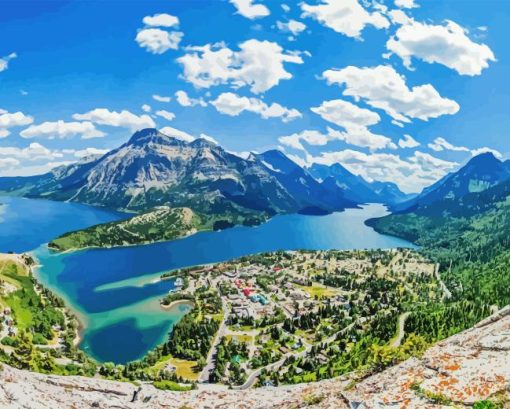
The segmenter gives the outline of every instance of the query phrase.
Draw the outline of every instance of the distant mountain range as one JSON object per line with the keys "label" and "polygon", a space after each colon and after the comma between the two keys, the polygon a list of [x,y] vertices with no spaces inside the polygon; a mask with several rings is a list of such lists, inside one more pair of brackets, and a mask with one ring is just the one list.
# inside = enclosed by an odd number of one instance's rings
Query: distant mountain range
{"label": "distant mountain range", "polygon": [[[471,159],[467,164],[457,171],[450,173],[435,183],[425,189],[418,195],[410,200],[401,203],[394,207],[394,210],[398,212],[408,212],[419,209],[421,211],[441,202],[440,207],[452,207],[452,205],[461,205],[466,195],[480,193],[509,180],[510,180],[510,161],[503,162],[497,159],[492,153],[488,152],[479,155]],[[468,197],[476,197],[476,195],[472,195]]]}
{"label": "distant mountain range", "polygon": [[331,188],[335,186],[343,191],[346,198],[355,202],[362,203],[381,203],[392,205],[409,200],[415,196],[414,194],[406,194],[401,191],[396,184],[389,182],[378,182],[380,181],[367,182],[363,177],[355,175],[350,172],[344,167],[338,163],[329,166],[320,164],[314,164],[308,169],[312,176],[321,181],[327,186]]}
{"label": "distant mountain range", "polygon": [[447,261],[454,259],[476,259],[484,256],[486,261],[489,255],[494,255],[510,246],[510,161],[500,161],[491,153],[485,153],[471,159],[466,165],[457,171],[449,174],[431,186],[423,190],[421,194],[409,201],[399,204],[393,214],[377,219],[370,220],[366,223],[380,232],[397,236],[413,241],[434,252],[433,257],[440,260],[438,254]]}
{"label": "distant mountain range", "polygon": [[347,199],[342,190],[335,187],[331,188],[317,181],[306,171],[278,151],[270,151],[259,155],[253,154],[245,159],[227,152],[219,146],[203,139],[186,142],[163,134],[155,129],[144,129],[134,134],[127,143],[101,157],[88,158],[79,163],[57,168],[45,175],[26,177],[0,177],[0,191],[27,197],[74,201],[124,210],[141,211],[162,205],[174,207],[189,207],[203,214],[227,214],[263,215],[268,216],[279,213],[304,212],[329,212],[357,206],[357,202]]}

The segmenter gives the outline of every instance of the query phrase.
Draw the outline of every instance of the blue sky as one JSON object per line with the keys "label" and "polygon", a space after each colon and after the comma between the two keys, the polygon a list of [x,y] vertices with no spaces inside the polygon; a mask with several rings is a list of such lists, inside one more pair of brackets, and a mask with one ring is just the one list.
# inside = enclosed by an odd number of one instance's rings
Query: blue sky
{"label": "blue sky", "polygon": [[406,191],[417,191],[457,167],[482,150],[491,149],[502,158],[510,157],[508,104],[510,99],[509,68],[510,5],[506,1],[316,0],[276,2],[267,0],[165,1],[2,1],[0,26],[0,175],[27,175],[45,172],[54,166],[75,161],[90,153],[100,153],[124,143],[137,128],[155,126],[178,138],[212,137],[230,152],[260,151],[279,147],[301,164],[340,162],[364,178],[395,181]]}

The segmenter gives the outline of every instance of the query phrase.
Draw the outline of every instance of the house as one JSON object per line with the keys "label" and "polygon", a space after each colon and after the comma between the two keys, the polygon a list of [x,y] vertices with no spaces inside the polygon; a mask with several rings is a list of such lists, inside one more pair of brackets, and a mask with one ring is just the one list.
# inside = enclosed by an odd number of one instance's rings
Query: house
{"label": "house", "polygon": [[176,286],[176,289],[179,289],[183,287],[184,283],[183,279],[180,277],[176,278],[176,279],[174,283],[175,288]]}

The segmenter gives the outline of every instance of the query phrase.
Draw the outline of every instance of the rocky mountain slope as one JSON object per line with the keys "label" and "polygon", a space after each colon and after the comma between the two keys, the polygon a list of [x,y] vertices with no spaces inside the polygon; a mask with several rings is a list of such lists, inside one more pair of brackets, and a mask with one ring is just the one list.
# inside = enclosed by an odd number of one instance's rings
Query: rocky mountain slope
{"label": "rocky mountain slope", "polygon": [[396,210],[411,210],[419,207],[423,207],[439,201],[457,201],[467,194],[482,192],[494,186],[504,182],[510,179],[510,169],[509,162],[503,162],[496,158],[492,153],[488,152],[479,155],[471,159],[467,164],[457,171],[450,173],[435,183],[423,190],[419,195],[412,199],[397,205]]}
{"label": "rocky mountain slope", "polygon": [[139,387],[132,384],[89,378],[37,374],[12,368],[4,365],[0,375],[0,407],[13,409],[80,408],[184,408],[197,409],[214,408],[231,409],[306,408],[452,408],[473,407],[489,400],[502,406],[477,406],[482,407],[506,407],[510,398],[510,307],[506,307],[469,330],[440,342],[428,350],[421,359],[413,358],[377,374],[361,379],[340,378],[309,384],[245,390],[231,390],[200,384],[198,389],[190,392],[173,392],[156,390],[153,386],[144,384]]}
{"label": "rocky mountain slope", "polygon": [[343,197],[342,191],[329,192],[300,168],[302,174],[290,177],[287,173],[276,170],[261,157],[254,155],[244,159],[228,152],[219,146],[204,139],[199,139],[189,142],[165,135],[155,129],[145,129],[135,133],[128,142],[99,158],[92,158],[81,163],[55,169],[50,173],[36,177],[22,178],[0,178],[0,191],[31,197],[40,197],[58,200],[68,200],[120,209],[139,211],[162,205],[174,207],[189,207],[204,214],[243,213],[247,214],[258,213],[273,214],[299,211],[310,206],[316,206],[328,212],[356,205]]}

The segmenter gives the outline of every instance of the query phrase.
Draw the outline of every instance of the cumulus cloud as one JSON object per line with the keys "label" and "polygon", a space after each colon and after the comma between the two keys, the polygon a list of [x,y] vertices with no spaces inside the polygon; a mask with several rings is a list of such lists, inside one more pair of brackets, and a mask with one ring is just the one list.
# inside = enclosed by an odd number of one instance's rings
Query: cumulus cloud
{"label": "cumulus cloud", "polygon": [[356,126],[368,126],[376,124],[380,121],[380,116],[376,113],[367,109],[361,108],[347,101],[338,99],[336,100],[325,101],[318,107],[311,107],[311,111],[319,115],[324,119],[337,125],[346,128]]}
{"label": "cumulus cloud", "polygon": [[152,95],[152,97],[153,99],[159,102],[162,102],[167,103],[171,101],[171,97],[167,96],[161,96],[157,94]]}
{"label": "cumulus cloud", "polygon": [[486,45],[473,42],[467,35],[467,31],[459,25],[452,21],[448,21],[443,25],[435,25],[418,22],[412,20],[399,28],[393,37],[389,39],[386,45],[387,49],[402,59],[406,67],[411,68],[412,57],[420,59],[428,63],[438,63],[456,71],[460,74],[471,76],[480,75],[483,69],[488,68],[490,62],[497,61],[491,49]]}
{"label": "cumulus cloud", "polygon": [[285,70],[285,63],[302,64],[303,60],[299,54],[284,51],[281,46],[274,42],[251,39],[239,44],[239,51],[234,51],[222,44],[207,45],[200,47],[190,47],[187,54],[177,59],[184,69],[183,78],[198,88],[207,88],[221,84],[228,84],[235,88],[249,86],[251,91],[256,94],[264,92],[279,84],[280,80],[287,80],[292,78],[292,74]]}
{"label": "cumulus cloud", "polygon": [[401,138],[398,142],[398,145],[402,148],[414,148],[421,145],[420,144],[420,143],[413,138],[413,137],[407,134],[405,134],[402,139]]}
{"label": "cumulus cloud", "polygon": [[168,136],[187,142],[191,142],[197,139],[193,136],[185,132],[175,128],[168,126],[167,127],[163,127],[160,131],[162,133]]}
{"label": "cumulus cloud", "polygon": [[312,17],[323,25],[332,29],[336,32],[343,34],[349,37],[359,38],[364,28],[368,25],[374,26],[376,29],[388,28],[390,24],[388,20],[378,11],[370,12],[363,7],[358,0],[323,0],[317,5],[312,5],[305,3],[300,4],[303,12],[303,17]]}
{"label": "cumulus cloud", "polygon": [[472,156],[476,156],[483,153],[489,152],[494,154],[497,158],[501,158],[502,154],[498,151],[489,147],[485,147],[473,149],[463,146],[458,146],[454,145],[449,142],[444,138],[440,137],[435,138],[433,142],[428,144],[428,147],[433,150],[438,152],[443,151],[469,152]]}
{"label": "cumulus cloud", "polygon": [[203,107],[207,106],[207,103],[201,98],[196,99],[194,98],[189,97],[189,96],[185,91],[181,90],[180,90],[175,93],[175,94],[177,102],[182,106],[187,107],[191,107],[196,106],[198,105]]}
{"label": "cumulus cloud", "polygon": [[164,13],[160,14],[156,14],[152,16],[147,16],[143,18],[143,22],[146,26],[155,27],[171,27],[179,25],[179,19],[175,16]]}
{"label": "cumulus cloud", "polygon": [[291,135],[281,137],[278,139],[281,144],[298,150],[307,151],[302,142],[305,142],[310,145],[317,146],[322,146],[332,141],[342,141],[350,145],[367,148],[372,151],[387,148],[392,149],[396,149],[396,145],[388,137],[372,133],[368,128],[361,126],[354,126],[349,128],[344,132],[332,129],[328,127],[326,135],[316,130],[306,130],[299,133],[295,133]]}
{"label": "cumulus cloud", "polygon": [[142,110],[147,113],[151,112],[151,106],[147,104],[143,104],[141,107]]}
{"label": "cumulus cloud", "polygon": [[460,151],[469,152],[470,150],[469,148],[462,146],[456,146],[450,143],[445,139],[441,137],[437,137],[433,142],[428,144],[429,148],[435,151],[441,151],[445,150],[454,151]]}
{"label": "cumulus cloud", "polygon": [[459,111],[459,106],[455,101],[442,97],[431,84],[426,84],[409,88],[406,83],[405,77],[397,73],[393,67],[384,65],[373,67],[366,67],[362,68],[351,66],[338,70],[328,70],[322,73],[328,84],[336,84],[341,87],[345,86],[343,95],[354,97],[357,101],[361,99],[374,108],[382,109],[396,121],[409,123],[412,119],[416,118],[426,121],[430,118],[434,118],[448,114],[454,114]]}
{"label": "cumulus cloud", "polygon": [[12,53],[8,55],[0,58],[0,72],[7,70],[9,65],[9,62],[13,59],[17,57],[17,55],[16,53]]}
{"label": "cumulus cloud", "polygon": [[82,158],[90,156],[103,155],[109,152],[109,150],[107,149],[102,149],[91,147],[83,149],[74,151],[73,155],[78,158]]}
{"label": "cumulus cloud", "polygon": [[106,135],[104,132],[96,129],[93,123],[87,121],[83,122],[65,122],[61,120],[51,122],[50,121],[35,125],[32,125],[20,132],[21,137],[26,138],[43,137],[49,139],[61,139],[79,135],[83,139],[102,137]]}
{"label": "cumulus cloud", "polygon": [[139,31],[137,34],[135,39],[139,46],[154,54],[162,54],[171,49],[177,50],[184,33],[175,31],[170,32],[156,28],[147,28]]}
{"label": "cumulus cloud", "polygon": [[169,121],[172,121],[174,118],[175,120],[175,114],[171,112],[164,110],[159,110],[155,112],[156,115],[161,117]]}
{"label": "cumulus cloud", "polygon": [[383,181],[387,181],[397,183],[402,190],[406,192],[416,192],[427,186],[446,175],[450,171],[456,167],[458,163],[441,160],[423,152],[417,151],[410,157],[403,159],[399,155],[386,153],[373,153],[367,154],[356,150],[346,149],[346,150],[334,152],[323,152],[320,156],[308,158],[307,163],[320,163],[330,165],[334,163],[340,163],[353,173],[359,175],[370,181],[374,180]]}
{"label": "cumulus cloud", "polygon": [[114,127],[122,127],[130,129],[132,132],[145,128],[154,128],[155,124],[153,120],[150,116],[145,114],[138,116],[126,110],[120,111],[122,112],[110,111],[105,108],[97,108],[83,114],[74,114],[72,118],[82,121],[89,121],[101,125],[106,125]]}
{"label": "cumulus cloud", "polygon": [[237,10],[237,13],[249,19],[253,19],[265,17],[270,15],[270,10],[264,5],[259,3],[255,3],[254,4],[255,0],[230,0],[230,3],[234,5]]}
{"label": "cumulus cloud", "polygon": [[307,26],[303,23],[292,19],[287,22],[285,23],[286,22],[277,21],[276,25],[279,30],[284,32],[288,32],[294,35],[298,35],[299,34],[306,29]]}
{"label": "cumulus cloud", "polygon": [[57,151],[53,151],[42,145],[39,143],[35,142],[31,143],[27,147],[23,148],[15,147],[0,147],[0,158],[6,158],[21,160],[25,161],[48,160],[52,160],[63,157],[62,153]]}
{"label": "cumulus cloud", "polygon": [[418,6],[414,0],[395,0],[394,2],[396,7],[402,8],[406,8],[408,9],[418,7]]}
{"label": "cumulus cloud", "polygon": [[245,111],[252,112],[259,115],[264,119],[273,118],[279,118],[284,122],[288,122],[302,116],[298,110],[287,108],[277,103],[267,104],[262,100],[255,98],[242,97],[234,93],[227,92],[219,95],[217,99],[210,102],[219,112],[232,116],[236,116]]}
{"label": "cumulus cloud", "polygon": [[0,138],[7,137],[10,133],[9,128],[21,126],[25,126],[31,124],[33,121],[33,117],[26,115],[22,112],[18,111],[19,112],[10,113],[5,110],[0,110]]}

